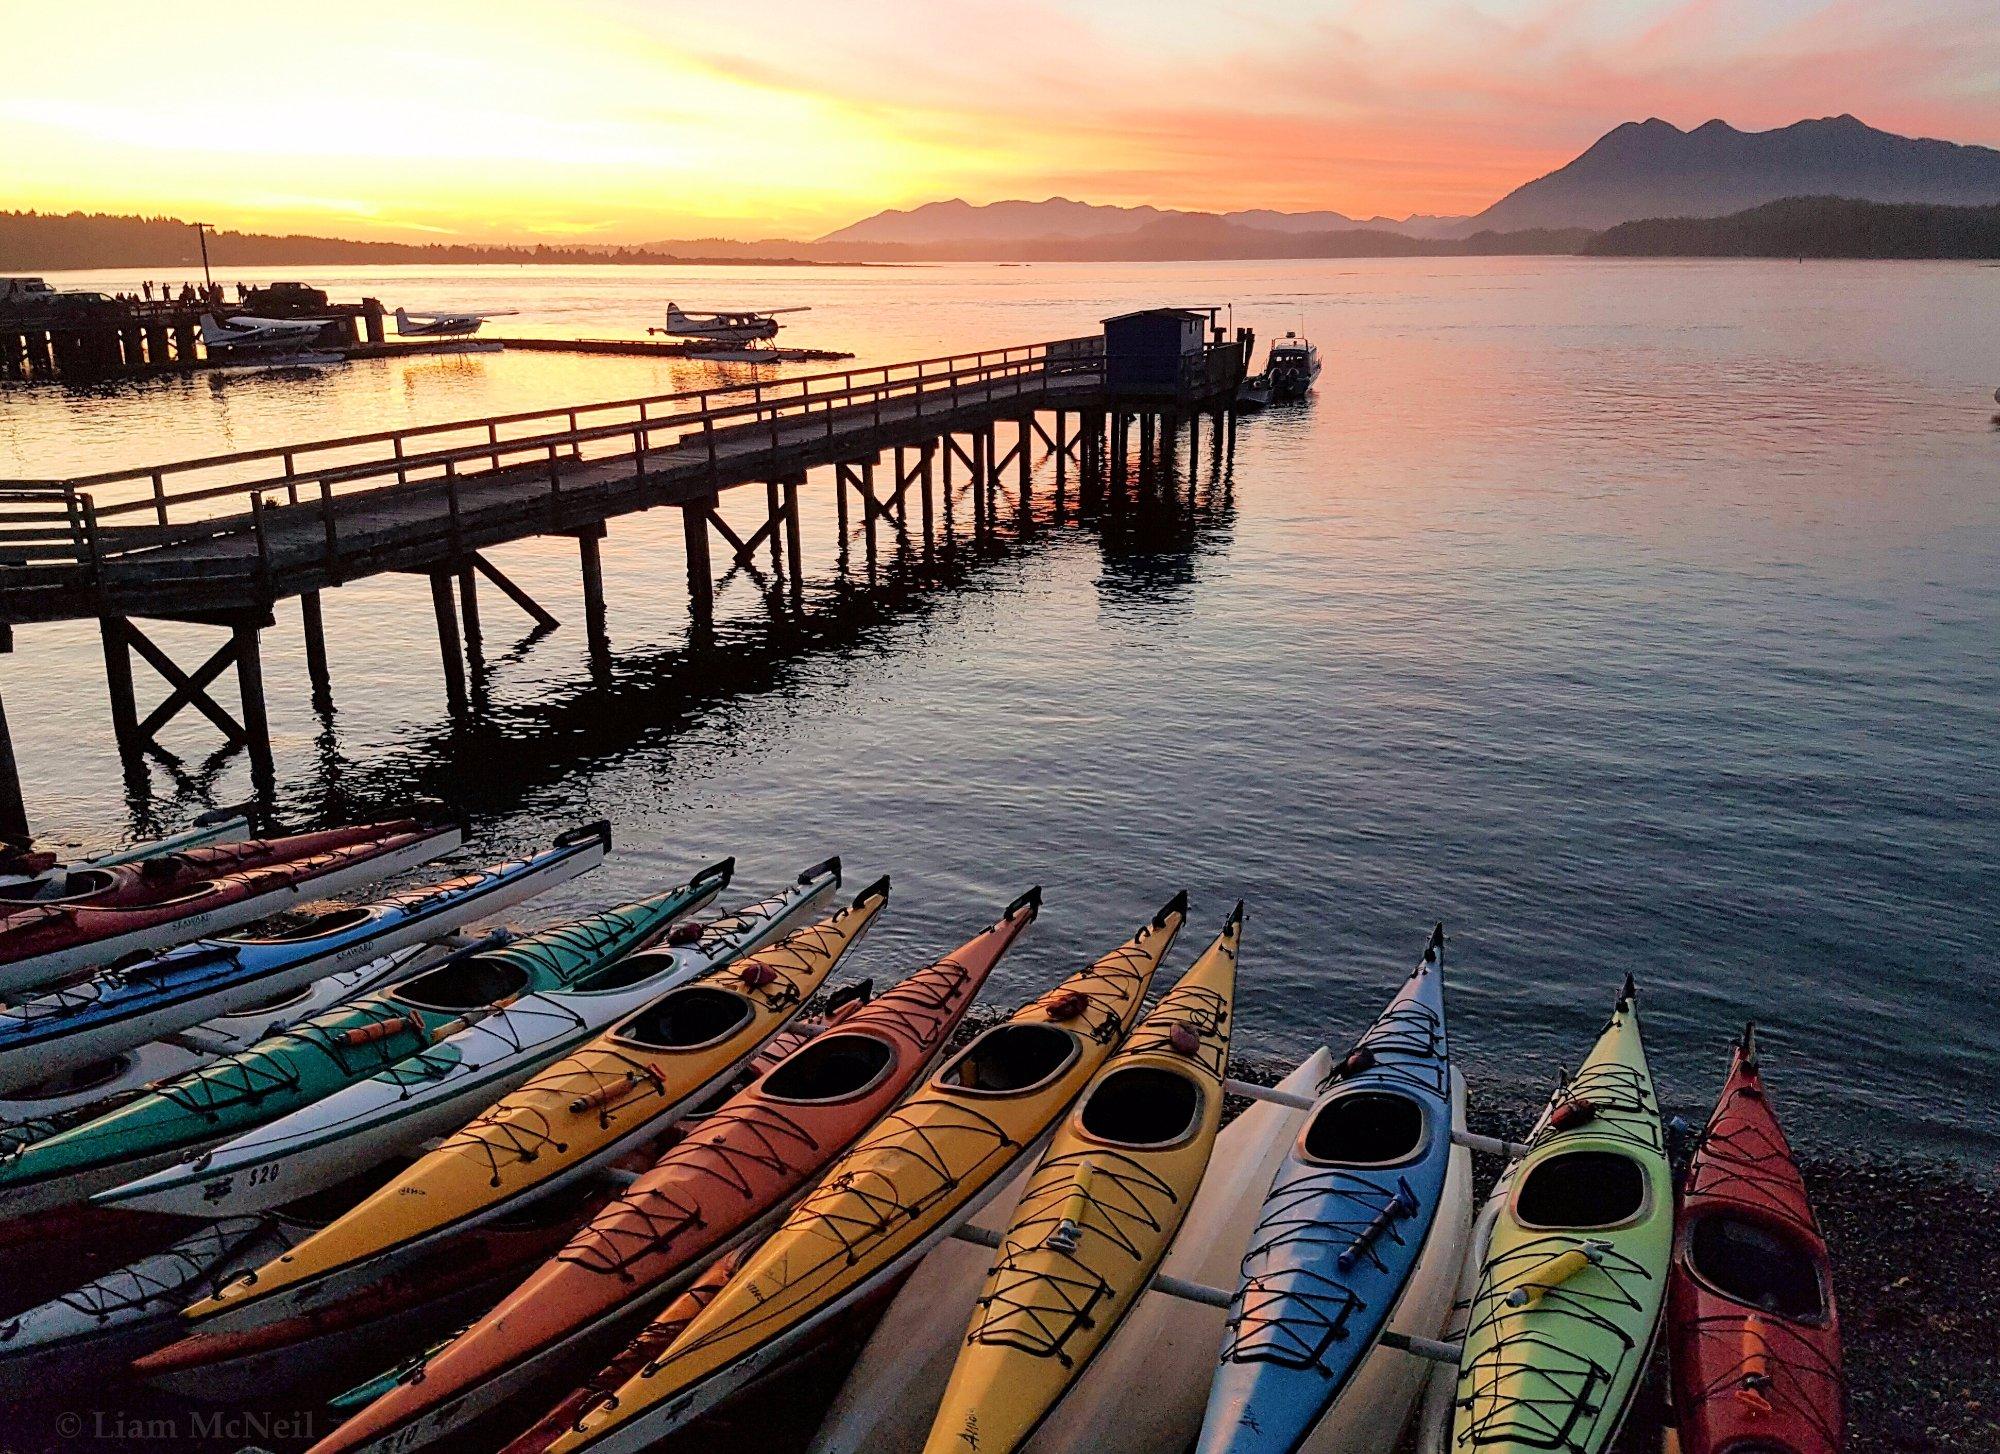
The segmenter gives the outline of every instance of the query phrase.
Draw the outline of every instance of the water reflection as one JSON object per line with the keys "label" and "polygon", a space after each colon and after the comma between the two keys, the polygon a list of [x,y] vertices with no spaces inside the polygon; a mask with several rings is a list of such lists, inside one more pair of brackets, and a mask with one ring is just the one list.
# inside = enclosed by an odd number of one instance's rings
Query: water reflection
{"label": "water reflection", "polygon": [[[735,593],[736,610],[707,626],[692,622],[679,642],[594,656],[585,672],[526,699],[498,700],[489,688],[502,667],[527,659],[551,633],[538,626],[494,649],[500,634],[488,626],[468,676],[473,711],[463,723],[443,722],[374,749],[342,739],[337,707],[322,704],[312,772],[293,775],[277,808],[294,818],[352,819],[396,811],[414,793],[447,801],[475,818],[503,816],[562,782],[637,752],[660,751],[697,726],[720,735],[760,699],[783,699],[801,691],[803,679],[923,638],[922,628],[961,598],[990,594],[999,578],[1040,557],[1094,543],[1100,555],[1099,591],[1106,605],[1143,603],[1152,612],[1188,596],[1203,560],[1227,552],[1234,510],[1233,458],[1219,437],[1191,466],[1184,453],[1173,470],[1134,476],[1122,490],[1078,479],[1075,466],[1042,458],[1025,501],[1014,486],[996,490],[993,529],[973,535],[971,487],[962,480],[942,496],[930,540],[912,519],[867,530],[857,522],[837,544],[831,578],[794,582],[772,568],[767,554],[729,567],[717,583],[746,582],[755,590]],[[227,749],[194,767],[160,758],[178,800],[203,793],[237,751]],[[134,824],[150,825],[158,815],[148,774],[131,784]]]}

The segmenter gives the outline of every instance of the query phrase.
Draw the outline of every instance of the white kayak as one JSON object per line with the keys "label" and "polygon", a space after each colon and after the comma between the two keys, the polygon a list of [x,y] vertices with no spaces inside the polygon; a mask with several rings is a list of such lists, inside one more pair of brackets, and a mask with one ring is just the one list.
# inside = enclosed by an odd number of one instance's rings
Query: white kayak
{"label": "white kayak", "polygon": [[[456,1130],[548,1064],[666,991],[777,938],[817,909],[839,886],[838,860],[814,867],[779,894],[702,926],[692,943],[630,953],[570,988],[529,995],[392,1068],[212,1150],[197,1161],[106,1193],[99,1199],[144,1210],[232,1215],[276,1205],[335,1184],[357,1171]],[[211,1330],[251,1327],[310,1307],[316,1287],[308,1284],[265,1299],[239,1292],[214,1314]]]}
{"label": "white kayak", "polygon": [[112,1108],[157,1082],[170,1080],[265,1039],[361,995],[398,983],[438,962],[455,948],[472,942],[505,943],[507,935],[503,929],[471,941],[455,936],[394,951],[361,966],[319,978],[308,986],[54,1076],[0,1098],[0,1123],[10,1127],[37,1120],[96,1114]]}
{"label": "white kayak", "polygon": [[0,1399],[43,1399],[55,1391],[97,1386],[101,1380],[118,1376],[130,1360],[180,1336],[178,1314],[189,1303],[217,1287],[226,1278],[282,1252],[290,1244],[280,1220],[269,1216],[223,1218],[203,1225],[166,1248],[119,1267],[78,1288],[0,1321]]}
{"label": "white kayak", "polygon": [[[994,1253],[989,1248],[952,1237],[933,1249],[911,1274],[860,1355],[811,1445],[811,1454],[917,1454],[924,1445]],[[1199,1430],[1209,1377],[1223,1334],[1224,1309],[1149,1292],[1025,1447],[1036,1454],[1063,1449],[1147,1454],[1183,1448]],[[1222,1130],[1205,1176],[1161,1273],[1210,1286],[1231,1286],[1268,1185],[1296,1136],[1304,1111],[1258,1100]],[[1005,1230],[1033,1168],[1029,1166],[967,1224],[993,1234]],[[1291,1096],[1308,1097],[1332,1069],[1332,1055],[1323,1047],[1293,1070],[1278,1088]]]}

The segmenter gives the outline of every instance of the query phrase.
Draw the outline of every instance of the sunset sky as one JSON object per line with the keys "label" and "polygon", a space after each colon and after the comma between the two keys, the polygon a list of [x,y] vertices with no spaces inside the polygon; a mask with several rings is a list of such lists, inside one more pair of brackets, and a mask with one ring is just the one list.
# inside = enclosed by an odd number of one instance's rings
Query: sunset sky
{"label": "sunset sky", "polygon": [[1474,211],[1569,158],[1618,121],[1657,115],[1687,127],[1716,115],[1751,130],[1844,111],[1891,130],[2000,144],[2000,34],[1991,0],[1171,0],[753,0],[345,0],[314,6],[267,0],[14,0],[0,9],[11,64],[0,100],[0,207],[161,212],[241,228],[419,240],[452,236],[622,242],[688,236],[814,236],[878,209],[944,198],[1069,197],[1198,209],[1331,207],[1356,215]]}

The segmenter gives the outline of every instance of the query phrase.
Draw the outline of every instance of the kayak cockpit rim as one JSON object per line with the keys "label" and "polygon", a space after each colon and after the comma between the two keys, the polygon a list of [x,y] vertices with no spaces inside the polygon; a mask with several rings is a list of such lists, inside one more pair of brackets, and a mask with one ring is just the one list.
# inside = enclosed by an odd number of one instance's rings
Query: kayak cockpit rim
{"label": "kayak cockpit rim", "polygon": [[376,917],[376,910],[366,907],[340,907],[313,915],[295,926],[266,934],[224,936],[221,942],[230,945],[256,945],[297,943],[334,934],[365,924]]}
{"label": "kayak cockpit rim", "polygon": [[876,1088],[898,1062],[895,1047],[878,1035],[861,1030],[840,1029],[823,1033],[770,1069],[758,1087],[760,1097],[788,1104],[831,1104],[864,1096]]}
{"label": "kayak cockpit rim", "polygon": [[580,978],[565,989],[566,994],[589,995],[618,992],[669,973],[686,962],[679,950],[664,948],[644,950],[622,956]]}
{"label": "kayak cockpit rim", "polygon": [[1776,1221],[1730,1208],[1715,1208],[1686,1215],[1681,1234],[1686,1265],[1697,1281],[1714,1294],[1748,1310],[1802,1326],[1824,1327],[1832,1300],[1825,1257],[1794,1230]]}
{"label": "kayak cockpit rim", "polygon": [[1544,1231],[1606,1231],[1640,1224],[1652,1213],[1657,1192],[1639,1161],[1622,1151],[1602,1148],[1569,1148],[1555,1151],[1524,1166],[1515,1178],[1511,1192],[1513,1216],[1526,1228]]}
{"label": "kayak cockpit rim", "polygon": [[55,878],[31,879],[23,883],[0,886],[0,906],[35,907],[68,903],[100,894],[115,886],[118,876],[111,870],[91,867],[70,870]]}
{"label": "kayak cockpit rim", "polygon": [[1405,1166],[1425,1157],[1433,1141],[1433,1113],[1415,1097],[1390,1088],[1363,1085],[1342,1087],[1325,1096],[1309,1115],[1296,1140],[1299,1160],[1318,1167],[1372,1169]]}
{"label": "kayak cockpit rim", "polygon": [[1008,1021],[989,1027],[935,1073],[932,1083],[939,1089],[953,1094],[983,1097],[1014,1097],[1031,1093],[1061,1077],[1080,1057],[1083,1043],[1073,1031],[1049,1023]]}
{"label": "kayak cockpit rim", "polygon": [[522,965],[492,955],[476,954],[453,960],[421,974],[387,992],[389,999],[418,1009],[449,1013],[480,1009],[519,994],[530,983],[530,972]]}
{"label": "kayak cockpit rim", "polygon": [[757,1007],[745,996],[709,985],[692,984],[669,991],[623,1021],[611,1033],[610,1038],[621,1044],[645,1050],[683,1052],[706,1049],[726,1041],[751,1022]]}
{"label": "kayak cockpit rim", "polygon": [[1167,1150],[1187,1142],[1199,1132],[1208,1097],[1194,1077],[1177,1067],[1141,1064],[1112,1068],[1089,1089],[1073,1114],[1075,1127],[1091,1140],[1110,1147],[1132,1150]]}

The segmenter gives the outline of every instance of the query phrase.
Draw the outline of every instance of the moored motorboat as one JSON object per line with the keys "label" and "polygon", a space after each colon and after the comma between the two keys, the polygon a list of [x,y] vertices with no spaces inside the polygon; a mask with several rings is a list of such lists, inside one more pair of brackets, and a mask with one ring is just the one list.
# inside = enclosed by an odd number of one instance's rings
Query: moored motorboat
{"label": "moored motorboat", "polygon": [[105,868],[82,868],[51,880],[0,891],[0,998],[84,975],[128,956],[151,953],[229,930],[311,900],[352,891],[457,849],[462,834],[455,824],[412,818],[275,838],[213,844]]}
{"label": "moored motorboat", "polygon": [[1422,1361],[1380,1344],[1385,1330],[1435,1339],[1445,1322],[1472,1221],[1471,1153],[1454,1139],[1464,1131],[1464,1091],[1451,1062],[1446,1028],[1441,926],[1405,984],[1322,1087],[1297,1143],[1274,1178],[1245,1252],[1199,1441],[1197,1454],[1367,1454],[1395,1442],[1429,1372]]}
{"label": "moored motorboat", "polygon": [[418,1249],[506,1214],[602,1166],[638,1139],[663,1134],[678,1119],[727,1085],[766,1041],[790,1022],[867,930],[888,898],[887,878],[868,884],[850,906],[739,959],[720,958],[711,968],[629,1014],[590,1044],[554,1063],[452,1135],[330,1226],[285,1253],[257,1274],[263,1292],[338,1280],[329,1295],[366,1288],[384,1261],[405,1260]]}
{"label": "moored motorboat", "polygon": [[1293,401],[1304,398],[1312,389],[1321,372],[1322,362],[1317,346],[1301,335],[1290,331],[1273,342],[1268,353],[1265,374],[1271,398],[1278,401]]}
{"label": "moored motorboat", "polygon": [[0,1009],[0,1091],[10,1091],[278,996],[293,994],[320,978],[367,964],[392,951],[423,942],[520,902],[599,865],[609,842],[609,824],[600,823],[563,833],[547,851],[356,906],[333,907],[272,932],[239,934],[199,940]]}
{"label": "moored motorboat", "polygon": [[[185,1189],[202,1184],[211,1169],[207,1151],[423,1055],[453,1035],[519,1000],[582,980],[632,948],[653,942],[679,915],[704,906],[727,884],[734,865],[726,861],[702,870],[686,886],[651,900],[589,916],[500,945],[475,945],[401,983],[381,989],[168,1083],[102,1117],[36,1144],[0,1164],[0,1212],[28,1210],[131,1184],[170,1200],[156,1210],[198,1215],[204,1198]],[[427,1062],[415,1061],[412,1082],[422,1086]]]}
{"label": "moored motorboat", "polygon": [[1032,1155],[1128,1032],[1154,973],[1186,919],[1184,893],[1165,905],[1132,939],[975,1039],[841,1158],[667,1350],[553,1446],[553,1450],[636,1451],[699,1415],[782,1357],[828,1319],[911,1267],[1004,1184],[1012,1170]]}
{"label": "moored motorboat", "polygon": [[1012,1454],[1025,1444],[1142,1299],[1194,1199],[1220,1129],[1242,928],[1241,903],[1219,936],[1103,1066],[1056,1131],[1021,1195],[974,1307],[925,1447],[932,1454],[971,1449]]}
{"label": "moored motorboat", "polygon": [[1690,1163],[1681,1196],[1669,1293],[1668,1330],[1674,1410],[1681,1454],[1836,1454],[1844,1447],[1845,1427],[1840,1329],[1827,1248],[1812,1211],[1803,1179],[1765,1091],[1753,1028],[1747,1027],[1733,1055],[1726,1085]]}
{"label": "moored motorboat", "polygon": [[1672,1244],[1673,1200],[1662,1123],[1640,1035],[1635,992],[1629,977],[1605,1030],[1575,1077],[1557,1089],[1512,1173],[1507,1196],[1495,1219],[1476,1291],[1466,1314],[1450,1447],[1455,1454],[1517,1454],[1555,1449],[1570,1454],[1602,1454],[1615,1439],[1631,1406],[1660,1328]]}
{"label": "moored motorboat", "polygon": [[1038,914],[1040,893],[1033,889],[1008,907],[993,925],[796,1049],[704,1120],[564,1247],[473,1326],[427,1358],[313,1449],[312,1454],[415,1448],[492,1409],[533,1381],[572,1365],[576,1357],[655,1311],[712,1258],[766,1228],[838,1156],[897,1102],[940,1054],[993,969]]}
{"label": "moored motorboat", "polygon": [[[648,902],[658,925],[632,946],[571,985],[523,997],[423,1052],[407,1065],[372,1077],[216,1150],[200,1182],[162,1194],[139,1193],[122,1199],[155,1211],[206,1203],[226,1212],[252,1209],[329,1185],[360,1167],[416,1150],[426,1139],[453,1131],[550,1062],[664,993],[775,938],[815,911],[840,885],[839,860],[814,865],[777,894],[710,922],[689,926],[688,943],[649,948],[644,941],[663,931],[684,890]],[[290,1268],[275,1263],[235,1281],[188,1311],[189,1321],[227,1330],[290,1315],[342,1290],[335,1282],[293,1280]]]}

